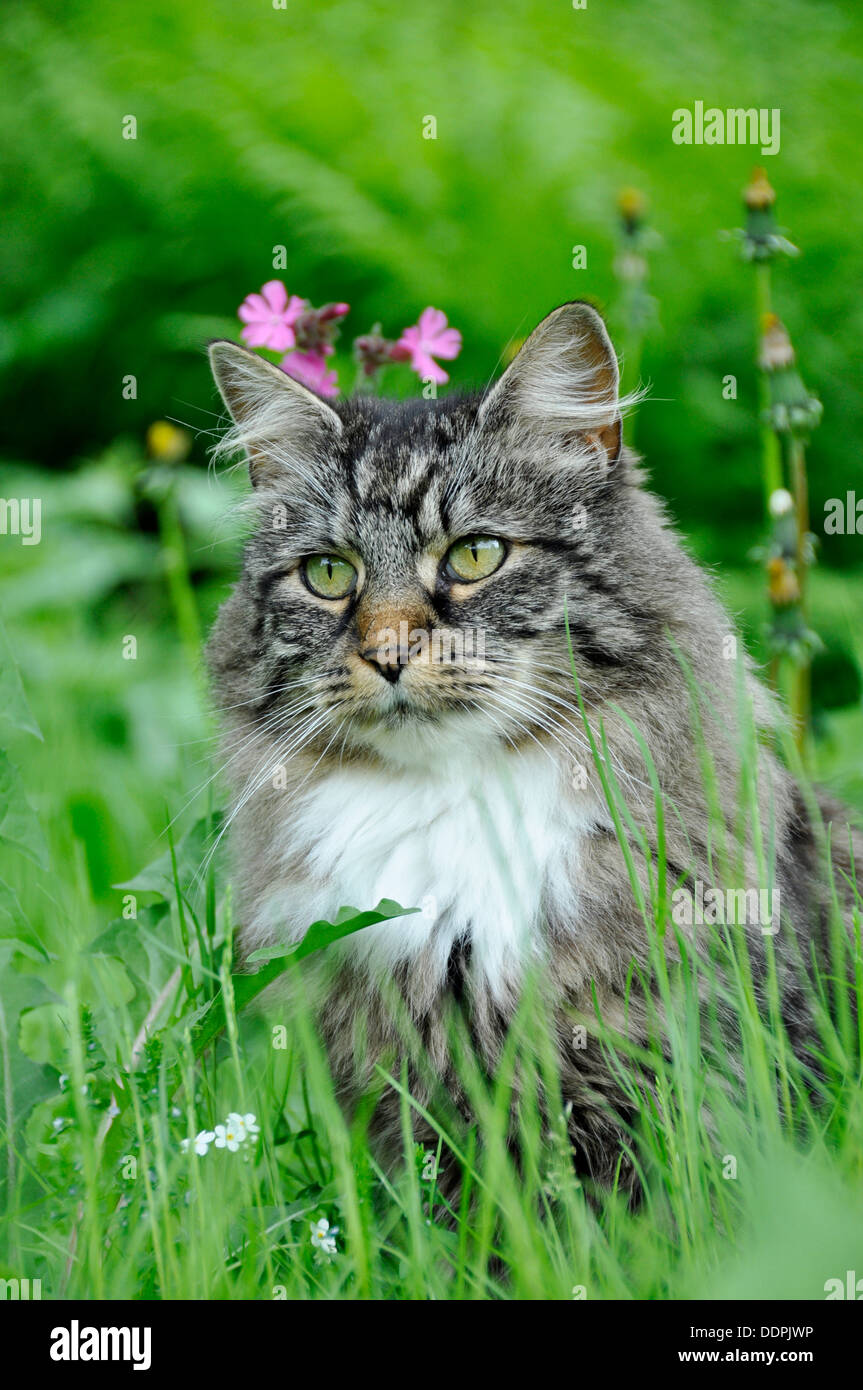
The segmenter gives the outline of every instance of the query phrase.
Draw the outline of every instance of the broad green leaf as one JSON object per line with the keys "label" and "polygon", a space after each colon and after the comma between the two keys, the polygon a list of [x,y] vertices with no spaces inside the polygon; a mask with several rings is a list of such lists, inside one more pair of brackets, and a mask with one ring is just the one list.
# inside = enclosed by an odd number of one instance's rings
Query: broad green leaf
{"label": "broad green leaf", "polygon": [[68,1007],[63,1001],[43,1004],[23,1011],[20,1015],[18,1041],[21,1051],[34,1062],[51,1065],[61,1069],[68,1041]]}
{"label": "broad green leaf", "polygon": [[[164,900],[139,909],[137,917],[133,919],[118,918],[112,921],[104,931],[87,946],[87,954],[113,957],[121,960],[126,967],[149,991],[161,983],[158,967],[160,963],[164,966],[165,958],[153,941],[152,934],[164,921],[170,911],[170,904]],[[173,961],[169,961],[169,973],[173,968]]]}
{"label": "broad green leaf", "polygon": [[[313,923],[299,943],[262,949],[250,955],[249,960],[265,962],[260,970],[252,974],[244,972],[232,974],[232,983],[235,1009],[238,1013],[279,977],[309,955],[368,926],[418,912],[419,908],[404,908],[394,901],[382,899],[376,908],[362,912],[350,907],[341,908],[334,923],[323,920]],[[223,997],[220,991],[198,1015],[192,1033],[192,1041],[196,1055],[200,1055],[225,1026],[226,1021]]]}
{"label": "broad green leaf", "polygon": [[34,952],[25,942],[3,941],[0,945],[0,977],[2,981],[2,999],[0,1003],[0,1055],[3,1059],[4,1073],[3,1098],[0,1109],[5,1124],[11,1124],[14,1132],[21,1133],[20,1126],[32,1107],[57,1090],[56,1074],[41,1063],[35,1063],[18,1045],[19,1020],[27,1009],[40,1006],[51,998],[50,993],[37,977],[17,973],[16,959],[26,958],[32,965]]}
{"label": "broad green leaf", "polygon": [[420,910],[415,908],[405,909],[393,900],[382,899],[375,909],[364,912],[349,906],[340,907],[333,923],[323,920],[312,923],[300,942],[290,945],[282,944],[257,950],[248,957],[249,962],[266,962],[293,956],[299,959],[340,939],[366,926],[401,916],[414,914]]}
{"label": "broad green leaf", "polygon": [[28,970],[21,970],[16,957],[41,966],[52,959],[37,941],[32,940],[28,941],[20,937],[11,936],[0,938],[4,948],[3,959],[8,965],[0,964],[0,975],[5,968],[19,971],[23,975],[30,974],[35,976],[36,971]]}
{"label": "broad green leaf", "polygon": [[3,926],[9,923],[16,927],[26,923],[27,919],[16,893],[6,882],[0,879],[0,934],[5,934],[2,930]]}
{"label": "broad green leaf", "polygon": [[37,814],[28,802],[18,770],[5,753],[0,749],[0,841],[9,844],[40,867],[47,868],[49,858],[47,844]]}
{"label": "broad green leaf", "polygon": [[0,620],[0,721],[16,729],[25,731],[32,734],[41,740],[43,736],[31,709],[22,683],[19,670],[13,655],[3,623]]}

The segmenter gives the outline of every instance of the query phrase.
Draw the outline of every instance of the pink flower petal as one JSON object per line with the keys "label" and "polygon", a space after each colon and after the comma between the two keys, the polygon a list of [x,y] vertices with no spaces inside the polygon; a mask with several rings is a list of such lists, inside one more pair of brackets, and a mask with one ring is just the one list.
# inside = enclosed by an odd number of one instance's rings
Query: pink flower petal
{"label": "pink flower petal", "polygon": [[280,314],[285,310],[288,300],[288,295],[285,285],[279,280],[271,280],[262,287],[261,293],[267,304],[270,312]]}
{"label": "pink flower petal", "polygon": [[249,294],[238,309],[238,316],[245,321],[251,321],[268,317],[271,311],[260,294]]}
{"label": "pink flower petal", "polygon": [[422,339],[426,342],[447,327],[447,315],[442,311],[429,306],[420,314],[418,326]]}
{"label": "pink flower petal", "polygon": [[447,373],[425,352],[419,351],[415,354],[412,366],[423,381],[430,380],[439,384],[443,384],[449,380]]}
{"label": "pink flower petal", "polygon": [[241,335],[242,340],[252,347],[257,347],[266,346],[269,338],[269,329],[268,325],[260,323],[253,323],[241,330]]}
{"label": "pink flower petal", "polygon": [[307,306],[307,301],[299,296],[292,295],[289,300],[285,312],[285,319],[292,325],[305,310]]}
{"label": "pink flower petal", "polygon": [[436,356],[449,360],[458,356],[462,346],[462,335],[457,329],[448,328],[434,338],[433,346],[429,344],[429,348]]}
{"label": "pink flower petal", "polygon": [[324,397],[331,398],[338,395],[337,375],[335,371],[327,369],[325,357],[315,352],[292,352],[287,355],[279,365],[286,373],[309,389]]}
{"label": "pink flower petal", "polygon": [[293,328],[287,323],[283,322],[269,326],[266,346],[275,351],[286,351],[295,346],[296,340]]}

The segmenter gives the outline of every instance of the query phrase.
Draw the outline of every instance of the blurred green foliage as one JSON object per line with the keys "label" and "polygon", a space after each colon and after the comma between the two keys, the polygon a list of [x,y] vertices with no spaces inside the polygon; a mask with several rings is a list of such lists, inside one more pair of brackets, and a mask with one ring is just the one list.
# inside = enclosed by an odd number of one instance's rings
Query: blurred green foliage
{"label": "blurred green foliage", "polygon": [[[288,288],[318,302],[344,296],[353,306],[347,334],[365,332],[376,319],[394,333],[432,302],[464,331],[465,351],[453,374],[456,385],[485,383],[508,343],[564,299],[588,296],[614,310],[615,197],[624,184],[644,190],[662,243],[653,255],[650,286],[660,308],[641,366],[654,391],[638,429],[657,484],[708,560],[739,560],[759,528],[752,272],[718,233],[741,224],[740,190],[759,152],[749,147],[678,147],[671,142],[672,110],[694,103],[781,109],[781,153],[766,162],[779,194],[778,216],[804,254],[776,274],[777,305],[798,347],[806,380],[824,401],[826,415],[811,456],[813,515],[861,477],[853,445],[863,429],[863,401],[855,379],[863,305],[850,291],[863,273],[857,108],[863,77],[863,14],[853,0],[714,0],[696,7],[673,0],[593,0],[581,11],[565,0],[441,0],[424,7],[394,0],[291,0],[280,10],[268,0],[155,0],[133,7],[121,0],[20,0],[3,14],[2,170],[5,198],[0,356],[6,451],[58,467],[159,416],[174,415],[206,431],[217,423],[201,345],[213,334],[237,334],[235,307],[273,273],[272,247],[286,245]],[[824,544],[824,561],[841,567],[861,562],[861,540],[835,537]],[[729,373],[739,378],[739,400],[723,401],[720,381]],[[575,244],[587,246],[587,269],[571,269]],[[123,400],[122,378],[137,376],[137,400]],[[422,139],[423,117],[436,116],[437,139]],[[137,140],[121,138],[126,115],[137,118]]]}

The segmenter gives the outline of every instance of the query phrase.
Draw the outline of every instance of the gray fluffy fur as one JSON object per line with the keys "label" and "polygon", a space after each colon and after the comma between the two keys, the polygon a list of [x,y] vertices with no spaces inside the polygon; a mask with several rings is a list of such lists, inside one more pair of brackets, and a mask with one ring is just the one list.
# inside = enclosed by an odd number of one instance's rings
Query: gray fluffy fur
{"label": "gray fluffy fur", "polygon": [[[600,795],[596,771],[585,756],[583,730],[567,656],[564,613],[568,613],[576,666],[592,728],[604,722],[615,773],[633,820],[652,836],[655,816],[643,759],[622,710],[646,739],[666,800],[670,875],[715,881],[716,826],[711,824],[682,656],[700,687],[703,738],[715,768],[719,803],[743,884],[759,882],[750,837],[733,844],[739,794],[738,703],[742,687],[762,729],[777,721],[772,701],[744,656],[728,659],[734,624],[648,489],[638,460],[620,445],[616,361],[599,316],[585,305],[565,305],[543,322],[489,394],[400,403],[361,397],[329,407],[253,355],[227,343],[212,348],[214,371],[235,422],[221,452],[243,448],[251,460],[255,522],[238,585],[220,612],[208,651],[225,730],[240,921],[253,924],[274,880],[303,879],[303,847],[292,864],[276,853],[295,793],[340,758],[375,761],[381,755],[354,732],[368,728],[368,697],[355,689],[352,663],[381,612],[407,611],[416,627],[469,623],[484,630],[488,661],[481,671],[441,666],[412,711],[381,714],[384,727],[413,718],[426,739],[441,719],[493,701],[495,676],[517,670],[531,691],[517,718],[499,708],[502,736],[515,750],[534,740],[586,767],[588,787]],[[647,962],[647,939],[616,835],[598,823],[586,846],[577,923],[549,916],[542,926],[548,947],[545,977],[557,1030],[562,1082],[577,1165],[603,1183],[612,1180],[620,1152],[621,1093],[595,1040],[579,1053],[569,1047],[573,1017],[593,1017],[592,988],[609,1022],[643,1035],[646,1021],[636,996],[626,1024],[622,1002],[631,962]],[[762,745],[758,770],[759,801],[784,913],[777,942],[787,1024],[796,1046],[804,1049],[811,1022],[794,956],[824,944],[827,896],[818,856],[818,829],[798,788],[768,748]],[[467,1113],[447,1045],[447,1010],[461,1010],[483,1066],[493,1072],[516,998],[494,999],[471,972],[470,940],[462,940],[442,977],[419,959],[392,979],[450,1099]],[[349,1107],[372,1078],[374,1060],[403,1050],[382,983],[348,959],[328,969],[319,1019],[341,1094]],[[419,561],[468,533],[501,535],[515,543],[499,574],[461,596]],[[303,555],[335,549],[362,564],[362,589],[345,606],[316,601],[292,579]],[[399,1147],[398,1101],[387,1092],[378,1105],[372,1129],[385,1147]],[[851,868],[843,814],[822,799],[839,869]],[[241,956],[267,940],[260,928],[247,927],[238,938]],[[275,790],[267,773],[278,762],[286,766],[287,788]],[[765,944],[756,928],[750,942],[757,978]],[[411,1075],[421,1099],[434,1089],[420,1068]]]}

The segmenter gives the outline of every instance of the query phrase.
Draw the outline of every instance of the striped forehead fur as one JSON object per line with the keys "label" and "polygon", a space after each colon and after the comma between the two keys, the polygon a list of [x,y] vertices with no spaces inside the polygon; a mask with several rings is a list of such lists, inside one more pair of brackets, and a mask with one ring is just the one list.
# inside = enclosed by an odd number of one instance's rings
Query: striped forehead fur
{"label": "striped forehead fur", "polygon": [[[645,394],[640,391],[619,398],[617,362],[600,320],[587,306],[573,305],[544,321],[495,387],[483,395],[454,395],[439,401],[385,402],[361,396],[332,408],[274,366],[230,343],[215,343],[210,353],[214,372],[234,421],[214,451],[214,463],[241,454],[250,459],[256,490],[251,509],[263,517],[293,483],[326,512],[335,505],[332,487],[347,487],[357,505],[367,505],[372,498],[422,511],[426,527],[431,526],[436,502],[424,491],[438,481],[439,509],[444,518],[460,487],[475,477],[478,459],[517,493],[528,493],[540,484],[555,487],[544,475],[546,464],[555,460],[580,469],[580,486],[586,497],[605,481],[595,473],[599,457],[591,432],[622,416]],[[572,487],[573,477],[557,486]]]}

